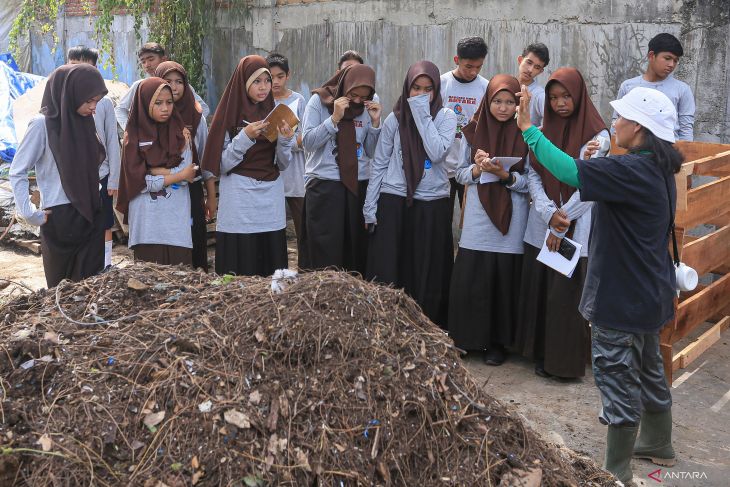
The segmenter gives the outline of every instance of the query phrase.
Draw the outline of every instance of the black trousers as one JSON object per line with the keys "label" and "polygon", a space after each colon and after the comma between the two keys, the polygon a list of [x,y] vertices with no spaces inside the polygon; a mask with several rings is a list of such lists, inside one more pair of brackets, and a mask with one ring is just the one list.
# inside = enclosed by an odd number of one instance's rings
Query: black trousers
{"label": "black trousers", "polygon": [[323,180],[315,179],[309,183],[305,195],[302,231],[303,235],[302,250],[299,257],[299,267],[304,270],[321,269],[332,267],[365,275],[367,259],[367,233],[362,212],[367,189],[367,181],[360,181],[357,195],[352,194],[340,181]]}
{"label": "black trousers", "polygon": [[192,263],[193,267],[202,269],[207,272],[208,268],[207,241],[207,228],[205,216],[205,201],[203,189],[203,182],[200,180],[188,184],[190,195],[192,226],[192,239],[193,243],[192,254]]}
{"label": "black trousers", "polygon": [[49,208],[50,212],[47,222],[40,227],[41,250],[44,270],[48,287],[54,287],[64,279],[78,281],[99,273],[104,268],[104,244],[105,222],[104,213],[101,206],[94,216],[93,222],[88,222],[70,203]]}
{"label": "black trousers", "polygon": [[445,198],[429,201],[414,200],[411,206],[407,206],[405,197],[383,193],[379,196],[377,215],[378,222],[375,233],[370,237],[366,278],[401,287],[418,303],[427,317],[442,328],[446,328],[448,315],[449,289],[453,264],[453,248],[449,218],[449,199]]}

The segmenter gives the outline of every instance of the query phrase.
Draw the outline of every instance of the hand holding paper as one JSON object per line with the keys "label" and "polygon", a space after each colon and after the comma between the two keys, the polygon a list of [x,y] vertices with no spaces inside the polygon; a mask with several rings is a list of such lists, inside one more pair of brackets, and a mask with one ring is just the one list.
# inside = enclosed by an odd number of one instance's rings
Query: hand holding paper
{"label": "hand holding paper", "polygon": [[[489,165],[495,169],[495,172],[501,172],[502,170],[508,173],[510,168],[519,162],[522,158],[518,157],[494,157],[489,161]],[[490,171],[491,172],[482,172],[480,178],[480,184],[490,183],[499,181],[500,177],[496,174]]]}

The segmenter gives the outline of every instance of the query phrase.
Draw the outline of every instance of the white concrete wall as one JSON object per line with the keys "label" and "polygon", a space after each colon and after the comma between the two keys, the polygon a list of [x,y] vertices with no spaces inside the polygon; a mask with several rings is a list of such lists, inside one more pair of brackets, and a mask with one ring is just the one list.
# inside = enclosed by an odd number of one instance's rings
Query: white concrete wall
{"label": "white concrete wall", "polygon": [[[470,35],[482,35],[490,48],[483,72],[487,77],[503,72],[516,73],[516,58],[526,44],[536,41],[544,42],[551,49],[551,61],[546,72],[537,79],[543,84],[553,70],[561,66],[574,66],[581,70],[589,85],[592,97],[606,119],[610,120],[609,106],[622,80],[640,74],[644,68],[648,40],[659,32],[669,32],[680,37],[686,51],[675,76],[691,84],[698,106],[695,134],[697,140],[730,142],[730,0],[596,0],[592,1],[556,0],[257,0],[247,14],[220,9],[217,13],[217,26],[205,46],[207,70],[207,100],[215,106],[239,58],[250,53],[263,54],[276,50],[290,57],[293,72],[292,88],[307,94],[334,73],[339,55],[347,49],[358,49],[378,73],[377,90],[389,112],[401,87],[406,70],[411,63],[424,58],[432,60],[443,70],[451,69],[457,39]],[[40,74],[45,74],[61,61],[64,48],[80,43],[93,43],[93,29],[87,17],[69,17],[61,29],[63,46],[52,56],[48,39],[34,38],[34,65]],[[141,42],[136,40],[131,19],[121,16],[115,23],[115,51],[118,77],[130,83],[137,75],[135,51]]]}

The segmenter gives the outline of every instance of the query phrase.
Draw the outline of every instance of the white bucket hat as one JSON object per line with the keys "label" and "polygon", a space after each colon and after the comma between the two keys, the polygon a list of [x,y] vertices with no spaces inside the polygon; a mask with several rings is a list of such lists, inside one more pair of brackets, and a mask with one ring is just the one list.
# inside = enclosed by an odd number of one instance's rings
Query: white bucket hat
{"label": "white bucket hat", "polygon": [[678,120],[676,109],[670,99],[663,93],[654,89],[643,87],[636,87],[619,100],[611,101],[610,104],[621,117],[638,123],[650,131],[657,137],[671,143],[675,142],[674,128]]}

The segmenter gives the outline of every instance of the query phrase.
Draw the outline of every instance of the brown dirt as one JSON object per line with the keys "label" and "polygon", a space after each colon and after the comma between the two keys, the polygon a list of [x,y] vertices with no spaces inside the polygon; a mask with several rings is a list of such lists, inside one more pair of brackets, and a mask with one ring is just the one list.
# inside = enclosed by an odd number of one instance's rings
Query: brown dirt
{"label": "brown dirt", "polygon": [[613,485],[612,478],[590,460],[544,442],[518,418],[485,393],[466,370],[448,337],[425,318],[415,303],[401,291],[375,285],[343,273],[329,272],[303,274],[280,294],[272,293],[270,278],[222,278],[176,268],[135,264],[74,284],[21,297],[0,308],[0,335],[10,338],[0,345],[0,375],[4,397],[0,408],[0,480],[12,477],[17,485],[199,485],[494,485],[510,471],[537,466],[542,470],[543,485]]}

